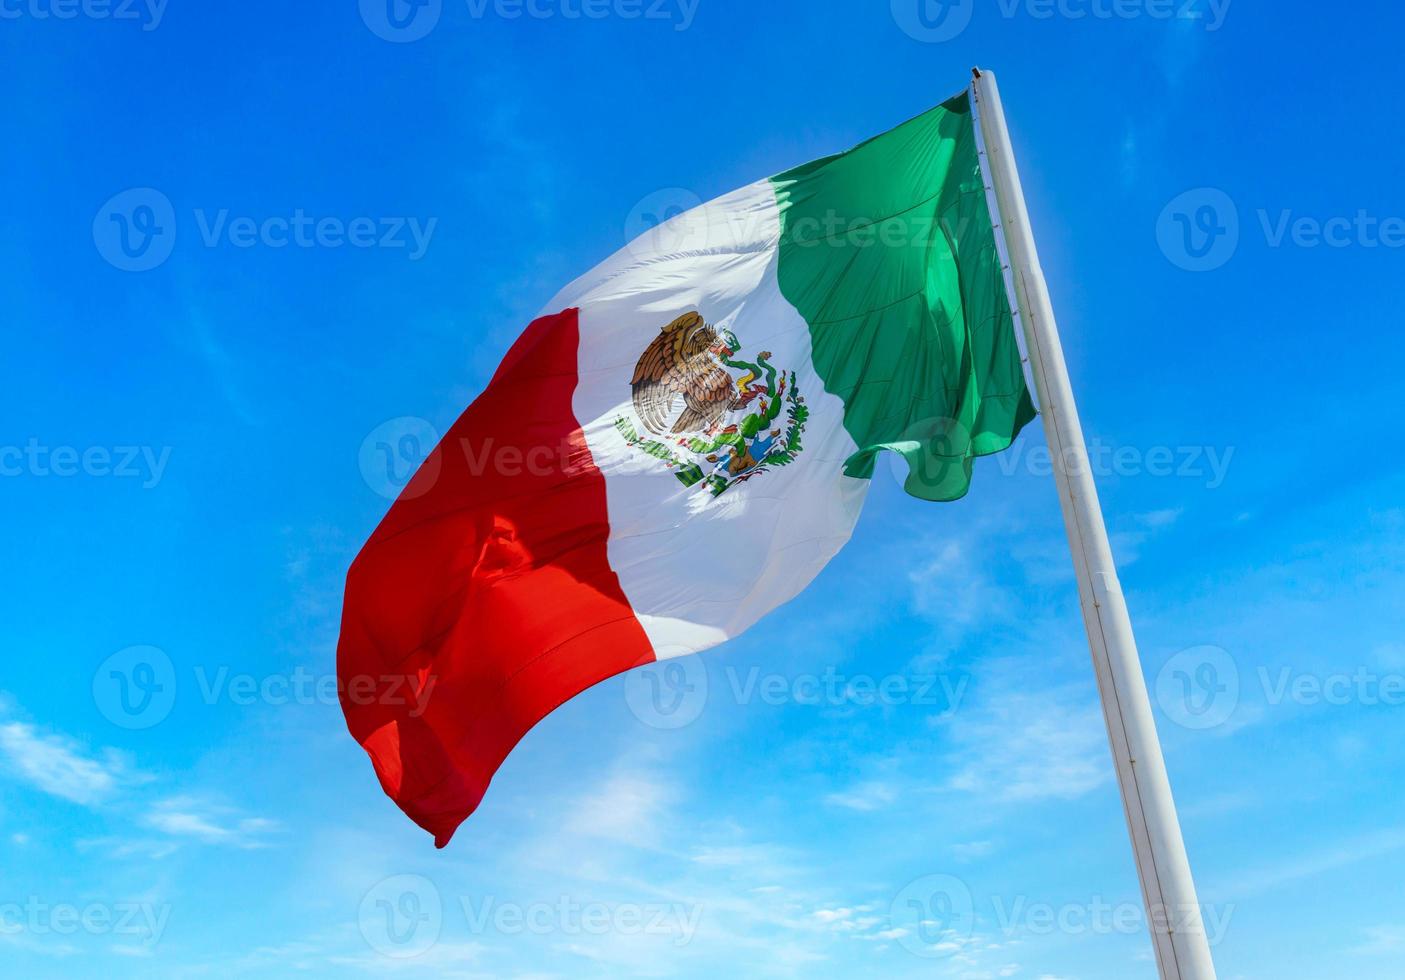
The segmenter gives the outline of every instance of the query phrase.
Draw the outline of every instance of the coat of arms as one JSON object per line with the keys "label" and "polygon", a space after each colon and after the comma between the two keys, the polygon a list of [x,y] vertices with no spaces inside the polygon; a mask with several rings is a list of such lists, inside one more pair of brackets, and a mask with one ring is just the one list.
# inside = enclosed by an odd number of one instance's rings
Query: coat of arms
{"label": "coat of arms", "polygon": [[631,382],[634,419],[622,416],[614,424],[630,446],[664,462],[686,487],[703,485],[715,496],[772,468],[792,463],[801,450],[801,438],[809,411],[797,388],[795,371],[787,372],[772,365],[770,351],[760,351],[751,361],[742,356],[742,344],[730,330],[713,328],[698,312],[689,312],[665,326],[640,357]]}

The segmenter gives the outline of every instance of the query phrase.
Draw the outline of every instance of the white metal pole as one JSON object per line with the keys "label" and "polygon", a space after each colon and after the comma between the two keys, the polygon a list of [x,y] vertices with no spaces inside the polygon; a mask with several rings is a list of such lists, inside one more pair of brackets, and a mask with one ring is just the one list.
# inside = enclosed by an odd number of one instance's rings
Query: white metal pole
{"label": "white metal pole", "polygon": [[1002,230],[1030,364],[1033,373],[1075,567],[1083,613],[1161,980],[1213,980],[1216,976],[1129,617],[1113,559],[1044,276],[1041,269],[994,74],[976,70],[972,91],[984,146],[982,163],[1000,212],[995,219]]}

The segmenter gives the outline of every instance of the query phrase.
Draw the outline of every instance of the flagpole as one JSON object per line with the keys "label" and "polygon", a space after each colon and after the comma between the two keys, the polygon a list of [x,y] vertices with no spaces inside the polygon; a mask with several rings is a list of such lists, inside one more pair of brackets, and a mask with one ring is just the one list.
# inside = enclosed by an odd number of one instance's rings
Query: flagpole
{"label": "flagpole", "polygon": [[972,93],[984,146],[982,168],[999,209],[998,219],[1019,312],[1029,365],[1033,373],[1076,572],[1079,594],[1161,980],[1213,980],[1216,976],[1129,616],[1113,559],[1044,275],[1041,269],[994,73],[975,70]]}

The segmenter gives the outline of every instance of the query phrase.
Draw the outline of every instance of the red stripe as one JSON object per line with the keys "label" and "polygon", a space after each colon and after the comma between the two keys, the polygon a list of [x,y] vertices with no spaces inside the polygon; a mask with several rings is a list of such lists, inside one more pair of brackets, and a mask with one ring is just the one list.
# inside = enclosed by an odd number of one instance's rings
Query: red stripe
{"label": "red stripe", "polygon": [[342,706],[352,734],[369,754],[387,794],[442,847],[478,805],[493,775],[517,742],[546,714],[586,688],[629,668],[654,661],[653,651],[607,560],[609,527],[604,476],[596,469],[572,409],[579,339],[577,310],[533,321],[514,345],[483,394],[470,406],[423,465],[366,544],[348,573],[338,658]]}

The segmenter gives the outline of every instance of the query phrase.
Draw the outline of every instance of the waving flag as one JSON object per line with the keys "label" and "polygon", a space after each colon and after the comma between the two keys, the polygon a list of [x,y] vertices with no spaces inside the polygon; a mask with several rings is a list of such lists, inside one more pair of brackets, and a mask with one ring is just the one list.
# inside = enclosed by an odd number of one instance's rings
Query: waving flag
{"label": "waving flag", "polygon": [[375,531],[349,571],[338,660],[345,693],[360,679],[410,676],[423,697],[342,697],[349,729],[370,755],[385,791],[442,846],[480,802],[495,771],[522,736],[548,712],[591,685],[632,667],[705,650],[738,634],[804,589],[850,537],[882,451],[904,458],[908,493],[925,500],[952,500],[967,492],[974,457],[1001,451],[1035,414],[1025,379],[971,97],[967,92],[852,150],[742,188],[660,225],[560,292],[514,344],[486,389],[453,426]]}

